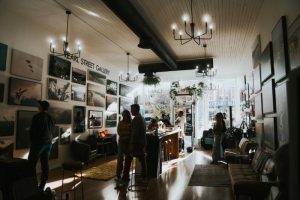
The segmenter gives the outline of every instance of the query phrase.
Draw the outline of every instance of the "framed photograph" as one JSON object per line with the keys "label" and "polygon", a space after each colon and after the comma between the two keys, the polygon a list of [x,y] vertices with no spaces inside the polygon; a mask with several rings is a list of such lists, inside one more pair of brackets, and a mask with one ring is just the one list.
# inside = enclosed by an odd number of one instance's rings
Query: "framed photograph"
{"label": "framed photograph", "polygon": [[117,95],[118,83],[111,80],[107,79],[106,88],[106,93],[112,95]]}
{"label": "framed photograph", "polygon": [[262,146],[263,144],[263,123],[260,123],[256,122],[255,125],[255,137],[257,142],[259,146]]}
{"label": "framed photograph", "polygon": [[134,95],[132,94],[133,88],[131,87],[126,85],[120,84],[119,85],[119,95],[122,96],[127,97],[131,97]]}
{"label": "framed photograph", "polygon": [[10,70],[11,74],[35,80],[40,81],[42,80],[43,64],[43,59],[15,49],[12,49],[11,67]]}
{"label": "framed photograph", "polygon": [[106,128],[112,128],[117,126],[117,121],[115,120],[106,120]]}
{"label": "framed photograph", "polygon": [[50,55],[49,71],[49,75],[52,76],[66,80],[70,80],[71,64],[71,62],[67,60],[61,58],[53,55]]}
{"label": "framed photograph", "polygon": [[111,112],[106,112],[106,120],[117,120],[117,113]]}
{"label": "framed photograph", "polygon": [[8,46],[5,44],[4,44],[0,43],[0,71],[5,71],[6,69],[7,52]]}
{"label": "framed photograph", "polygon": [[263,142],[264,146],[273,150],[276,150],[278,145],[277,146],[276,133],[276,118],[264,118],[264,125]]}
{"label": "framed photograph", "polygon": [[83,106],[74,106],[73,111],[73,132],[76,133],[81,133],[85,131],[85,124],[86,108]]}
{"label": "framed photograph", "polygon": [[57,79],[49,78],[48,79],[48,99],[53,100],[55,100],[67,102],[70,100],[71,92],[71,87],[69,82]]}
{"label": "framed photograph", "polygon": [[262,91],[263,109],[263,114],[271,114],[276,112],[275,88],[275,84],[274,79],[272,79],[264,85],[263,84]]}
{"label": "framed photograph", "polygon": [[69,128],[64,127],[60,127],[59,130],[60,145],[69,144],[70,144],[71,138],[70,140],[71,133],[71,129]]}
{"label": "framed photograph", "polygon": [[118,98],[113,96],[106,96],[106,111],[111,112],[118,112]]}
{"label": "framed photograph", "polygon": [[71,100],[76,101],[85,102],[86,92],[86,87],[84,86],[72,84],[71,89]]}
{"label": "framed photograph", "polygon": [[119,97],[119,114],[122,114],[123,111],[126,110],[130,111],[131,108],[129,107],[133,104],[131,99],[123,97]]}
{"label": "framed photograph", "polygon": [[103,107],[104,109],[105,105],[105,86],[103,85],[97,85],[89,83],[87,85],[87,105],[92,106]]}
{"label": "framed photograph", "polygon": [[88,80],[94,82],[105,86],[106,84],[106,76],[92,70],[88,70]]}
{"label": "framed photograph", "polygon": [[37,111],[32,111],[18,110],[17,113],[17,121],[16,140],[16,149],[22,149],[29,148],[30,146],[30,132],[31,122],[34,115],[38,113]]}
{"label": "framed photograph", "polygon": [[254,93],[256,93],[260,91],[261,89],[261,74],[260,65],[259,63],[256,67],[256,69],[255,67],[253,72],[254,84]]}
{"label": "framed photograph", "polygon": [[255,68],[259,63],[261,52],[261,42],[260,35],[259,36],[258,34],[256,38],[253,46],[252,57],[253,68]]}
{"label": "framed photograph", "polygon": [[255,96],[255,116],[256,120],[262,120],[263,118],[263,112],[262,101],[262,97],[261,93]]}
{"label": "framed photograph", "polygon": [[300,15],[299,15],[290,26],[288,30],[288,41],[289,53],[290,69],[292,70],[298,67],[300,67]]}
{"label": "framed photograph", "polygon": [[91,129],[102,128],[103,126],[103,113],[102,111],[90,110],[88,112],[88,128]]}
{"label": "framed photograph", "polygon": [[288,49],[287,34],[287,30],[286,17],[282,16],[272,31],[272,38],[273,52],[274,64],[275,82],[277,82],[281,80],[286,77],[289,70],[289,60]]}
{"label": "framed photograph", "polygon": [[274,75],[273,57],[272,44],[272,42],[269,42],[265,49],[263,51],[260,58],[261,68],[261,82],[265,82],[266,81],[271,77]]}
{"label": "framed photograph", "polygon": [[13,110],[5,109],[1,109],[0,126],[0,137],[11,136],[15,135],[14,134],[14,131],[15,117],[14,118],[15,112]]}
{"label": "framed photograph", "polygon": [[38,107],[38,100],[42,99],[42,84],[37,82],[34,82],[16,78],[10,77],[9,81],[8,100],[8,104],[11,105],[16,105],[29,106]]}
{"label": "framed photograph", "polygon": [[279,146],[280,146],[289,142],[289,124],[288,107],[287,82],[284,82],[276,87],[275,89],[276,99],[277,122],[277,133]]}
{"label": "framed photograph", "polygon": [[77,83],[82,85],[86,85],[86,71],[73,67],[72,68],[72,82]]}
{"label": "framed photograph", "polygon": [[4,83],[0,83],[0,102],[3,102],[4,100],[4,91],[5,87]]}
{"label": "framed photograph", "polygon": [[48,111],[49,114],[54,118],[55,122],[55,124],[71,124],[71,122],[72,110],[70,109],[61,108],[51,107],[51,105]]}

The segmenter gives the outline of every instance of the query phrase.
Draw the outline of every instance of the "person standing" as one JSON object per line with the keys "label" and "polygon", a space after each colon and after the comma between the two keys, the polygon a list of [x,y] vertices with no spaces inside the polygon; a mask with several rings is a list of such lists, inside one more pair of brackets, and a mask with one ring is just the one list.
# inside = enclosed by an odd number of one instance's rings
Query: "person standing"
{"label": "person standing", "polygon": [[147,177],[147,169],[145,157],[146,139],[146,126],[144,118],[143,118],[139,112],[140,108],[139,104],[135,104],[131,105],[131,113],[134,117],[131,124],[132,131],[131,132],[131,136],[128,153],[125,158],[125,163],[123,175],[122,179],[125,183],[129,181],[129,177],[130,167],[133,157],[137,157],[139,160],[141,164],[142,172],[142,177],[145,178]]}
{"label": "person standing", "polygon": [[215,116],[215,123],[213,128],[214,140],[213,148],[212,153],[212,160],[211,164],[217,164],[218,161],[221,160],[222,156],[222,151],[223,153],[221,146],[221,142],[222,134],[224,134],[226,130],[225,122],[224,122],[223,118],[223,114],[221,113],[217,113]]}
{"label": "person standing", "polygon": [[38,160],[40,159],[42,172],[41,175],[39,187],[40,190],[44,190],[44,188],[48,179],[49,169],[48,162],[52,145],[53,134],[55,130],[55,124],[53,119],[51,115],[46,112],[49,109],[50,105],[47,101],[38,101],[39,105],[38,110],[39,108],[39,113],[33,116],[30,129],[30,138],[31,144],[28,159],[30,165],[36,177],[36,165]]}
{"label": "person standing", "polygon": [[124,155],[127,155],[128,151],[129,144],[130,140],[131,132],[131,121],[132,121],[130,112],[128,110],[124,110],[122,113],[122,119],[119,123],[117,127],[117,132],[119,137],[118,142],[118,149],[117,164],[116,173],[117,177],[116,181],[118,181],[122,178],[121,177],[123,171],[123,167]]}
{"label": "person standing", "polygon": [[178,114],[178,116],[175,121],[175,125],[178,125],[180,127],[181,131],[180,131],[178,136],[179,138],[179,149],[180,151],[184,150],[184,141],[185,131],[186,117],[185,119],[183,111],[179,111]]}

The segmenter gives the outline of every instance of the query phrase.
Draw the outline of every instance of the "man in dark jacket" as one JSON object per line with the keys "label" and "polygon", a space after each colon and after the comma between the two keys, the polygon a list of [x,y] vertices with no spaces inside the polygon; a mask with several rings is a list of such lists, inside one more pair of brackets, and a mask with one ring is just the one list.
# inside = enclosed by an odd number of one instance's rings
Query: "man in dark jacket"
{"label": "man in dark jacket", "polygon": [[36,166],[38,159],[40,159],[42,172],[41,179],[39,189],[43,191],[48,178],[49,169],[48,162],[52,144],[53,133],[55,129],[54,119],[46,112],[49,109],[50,105],[47,101],[39,101],[39,113],[35,115],[32,119],[30,130],[30,135],[31,145],[29,154],[28,159],[32,170],[34,170],[34,174],[36,174]]}

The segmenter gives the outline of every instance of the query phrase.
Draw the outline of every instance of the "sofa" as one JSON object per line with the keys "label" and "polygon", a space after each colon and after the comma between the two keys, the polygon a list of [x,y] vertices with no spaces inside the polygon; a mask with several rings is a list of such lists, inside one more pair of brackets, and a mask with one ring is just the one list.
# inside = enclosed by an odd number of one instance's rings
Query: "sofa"
{"label": "sofa", "polygon": [[230,178],[231,186],[235,199],[239,199],[240,196],[248,196],[254,199],[264,199],[269,193],[270,187],[277,184],[276,180],[275,169],[275,165],[271,154],[267,152],[260,148],[256,150],[253,158],[249,164],[239,164],[233,163],[228,164],[228,170]]}
{"label": "sofa", "polygon": [[224,151],[224,159],[226,163],[242,163],[249,160],[250,155],[251,156],[249,151],[251,150],[251,152],[255,150],[257,147],[258,146],[256,142],[252,141],[247,138],[242,138],[239,143],[238,147],[236,148],[226,148]]}

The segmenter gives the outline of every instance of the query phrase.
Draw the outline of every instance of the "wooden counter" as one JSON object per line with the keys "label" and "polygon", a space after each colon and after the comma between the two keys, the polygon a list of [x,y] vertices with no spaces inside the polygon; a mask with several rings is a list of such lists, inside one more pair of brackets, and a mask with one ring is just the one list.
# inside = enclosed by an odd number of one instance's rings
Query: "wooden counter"
{"label": "wooden counter", "polygon": [[148,176],[152,177],[156,177],[160,175],[162,171],[162,162],[165,161],[178,158],[179,154],[178,134],[181,129],[178,129],[170,131],[164,130],[159,130],[157,135],[155,132],[147,132],[146,137],[147,135],[147,162]]}

